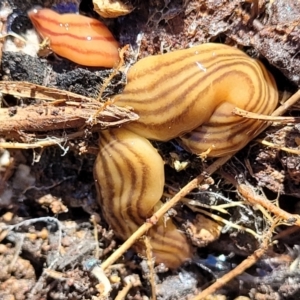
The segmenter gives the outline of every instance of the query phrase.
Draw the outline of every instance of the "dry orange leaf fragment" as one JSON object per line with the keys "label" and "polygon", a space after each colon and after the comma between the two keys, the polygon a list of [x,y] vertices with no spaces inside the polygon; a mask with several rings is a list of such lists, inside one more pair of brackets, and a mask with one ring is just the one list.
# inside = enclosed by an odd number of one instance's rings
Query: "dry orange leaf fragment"
{"label": "dry orange leaf fragment", "polygon": [[129,14],[133,9],[132,5],[122,3],[121,1],[117,0],[93,0],[94,7],[94,11],[95,11],[101,16],[104,18],[115,18],[120,16]]}

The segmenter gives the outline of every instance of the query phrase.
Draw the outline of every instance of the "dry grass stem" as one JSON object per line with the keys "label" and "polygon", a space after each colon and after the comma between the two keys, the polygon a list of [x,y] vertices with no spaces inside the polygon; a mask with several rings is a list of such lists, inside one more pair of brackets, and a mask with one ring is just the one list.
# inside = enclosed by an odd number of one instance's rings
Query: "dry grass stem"
{"label": "dry grass stem", "polygon": [[275,110],[272,114],[272,116],[280,116],[282,115],[290,108],[300,100],[300,90],[299,90],[294,94],[284,103]]}
{"label": "dry grass stem", "polygon": [[222,223],[233,228],[237,229],[237,230],[242,232],[246,232],[252,235],[257,239],[259,239],[262,237],[259,235],[251,229],[248,228],[241,225],[238,225],[231,222],[219,216],[198,208],[192,207],[190,205],[186,205],[192,210],[195,211],[207,216],[216,221],[220,223]]}
{"label": "dry grass stem", "polygon": [[293,154],[300,155],[300,150],[289,148],[283,146],[277,145],[268,141],[260,139],[257,139],[256,141],[268,147],[277,149],[283,151]]}
{"label": "dry grass stem", "polygon": [[282,124],[293,123],[300,123],[300,118],[298,117],[272,116],[259,114],[247,111],[244,110],[239,108],[235,108],[233,111],[234,114],[245,118],[251,119],[255,119],[259,120],[268,121],[274,122]]}
{"label": "dry grass stem", "polygon": [[[111,81],[113,78],[121,68],[124,64],[124,53],[129,49],[129,45],[125,45],[120,51],[119,55],[120,59],[120,61],[117,66],[110,75],[105,81],[102,85],[100,89],[99,94],[96,100],[98,102],[100,102],[102,99],[103,92],[104,92],[108,85]],[[97,116],[97,111],[95,115]]]}
{"label": "dry grass stem", "polygon": [[98,260],[100,256],[99,241],[98,243],[99,238],[98,233],[98,225],[97,221],[98,221],[95,215],[92,215],[90,219],[90,220],[93,225],[93,230],[95,242],[95,250],[94,257]]}

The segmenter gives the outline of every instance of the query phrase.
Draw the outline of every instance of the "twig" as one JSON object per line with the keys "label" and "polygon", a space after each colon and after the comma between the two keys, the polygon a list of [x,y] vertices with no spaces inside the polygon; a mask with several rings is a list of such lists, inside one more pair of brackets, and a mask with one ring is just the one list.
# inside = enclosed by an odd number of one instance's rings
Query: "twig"
{"label": "twig", "polygon": [[[79,136],[77,132],[76,137],[82,136],[83,128],[89,126],[90,131],[104,129],[111,126],[119,126],[130,121],[134,121],[138,119],[138,115],[127,108],[118,107],[114,105],[105,105],[98,102],[92,98],[86,97],[69,92],[25,82],[20,82],[2,81],[0,84],[0,93],[12,95],[18,97],[26,97],[45,101],[41,104],[37,105],[31,105],[24,107],[18,106],[6,108],[0,108],[0,117],[1,123],[0,134],[3,138],[7,136],[10,140],[21,141],[25,144],[10,144],[4,143],[0,145],[5,148],[19,148],[26,149],[49,146],[56,143],[51,141],[36,142],[35,136],[26,134],[41,132],[46,136],[46,132],[56,130],[65,130],[76,129],[82,132]],[[94,119],[93,125],[89,123],[90,118],[98,109],[100,111]]]}
{"label": "twig", "polygon": [[129,291],[132,287],[139,286],[141,285],[141,283],[140,279],[138,275],[132,274],[134,275],[129,275],[124,278],[125,285],[123,289],[119,292],[115,299],[116,300],[124,300]]}
{"label": "twig", "polygon": [[13,270],[13,268],[22,250],[22,248],[24,240],[24,235],[22,234],[16,234],[16,235],[18,239],[16,244],[14,256],[9,266],[9,270]]}
{"label": "twig", "polygon": [[[87,133],[86,130],[83,129],[70,134],[60,134],[64,136],[63,137],[59,137],[51,136],[47,137],[44,139],[36,140],[35,138],[35,142],[31,143],[8,142],[0,142],[0,147],[6,149],[29,149],[42,148],[50,146],[57,145],[61,147],[65,152],[66,149],[60,144],[63,144],[70,140],[77,138],[82,138],[86,137]],[[99,132],[100,129],[101,131],[101,127],[96,126],[92,128],[91,128],[88,133]],[[92,154],[97,155],[98,153],[98,148],[97,150],[93,150],[93,148],[90,148],[86,151]]]}
{"label": "twig", "polygon": [[200,300],[204,299],[215,292],[227,283],[237,276],[243,273],[243,272],[254,264],[265,254],[269,247],[269,245],[274,228],[278,225],[275,221],[269,229],[266,235],[260,248],[247,258],[235,268],[226,274],[222,277],[218,279],[210,286],[195,297],[191,300]]}
{"label": "twig", "polygon": [[71,134],[66,135],[65,134],[63,138],[51,137],[46,138],[43,140],[36,141],[35,143],[28,143],[8,142],[0,142],[0,147],[7,149],[28,149],[43,148],[49,146],[56,145],[67,142],[67,141],[76,138],[85,136],[85,132],[86,131],[82,130]]}
{"label": "twig", "polygon": [[93,225],[93,230],[95,242],[96,243],[94,257],[98,260],[99,260],[100,254],[99,244],[98,239],[99,238],[98,235],[97,221],[98,221],[95,215],[96,214],[92,214],[90,219]]}
{"label": "twig", "polygon": [[251,119],[255,119],[265,121],[270,121],[279,123],[283,124],[290,123],[300,123],[300,118],[298,117],[290,117],[282,116],[284,117],[278,116],[258,114],[253,112],[246,111],[242,109],[235,107],[233,111],[234,114],[245,118]]}
{"label": "twig", "polygon": [[[8,134],[12,131],[43,132],[53,130],[79,128],[86,125],[91,115],[93,115],[96,109],[103,106],[99,103],[98,107],[92,106],[88,107],[79,105],[73,106],[63,106],[41,105],[35,106],[33,105],[25,107],[3,108],[0,109],[0,115],[1,123],[0,134]],[[120,108],[114,105],[104,107],[97,116],[96,122],[93,124],[103,126],[103,128],[111,126],[117,126],[127,122],[137,120],[138,118],[137,114],[125,108]]]}
{"label": "twig", "polygon": [[[96,101],[99,102],[102,100],[102,95],[104,91],[113,78],[124,64],[124,56],[125,50],[126,52],[129,47],[129,45],[125,45],[120,51],[119,56],[120,57],[120,61],[118,65],[113,71],[110,75],[105,81],[102,86],[99,92],[99,94]],[[114,99],[106,101],[100,108],[97,109],[97,110],[92,116],[89,121],[90,124],[94,124],[98,117],[101,112],[107,108],[105,107],[108,107],[114,104]]]}
{"label": "twig", "polygon": [[131,282],[129,282],[129,283],[125,285],[121,291],[120,290],[117,296],[116,296],[115,300],[124,300],[129,291],[132,287],[133,286]]}
{"label": "twig", "polygon": [[294,149],[278,145],[275,144],[265,140],[259,139],[256,140],[256,141],[268,147],[277,149],[283,151],[293,154],[300,155],[300,150],[296,149]]}
{"label": "twig", "polygon": [[256,194],[253,188],[252,189],[249,185],[243,184],[239,184],[236,186],[239,193],[245,200],[255,206],[256,205],[260,205],[266,209],[267,211],[272,213],[287,223],[291,225],[295,225],[300,226],[300,216],[296,214],[291,214],[285,211],[272,203],[262,196]]}
{"label": "twig", "polygon": [[238,183],[233,177],[227,176],[225,172],[221,172],[222,176],[226,178],[230,183],[236,187],[237,191],[242,198],[253,206],[255,206],[260,209],[264,216],[271,222],[273,221],[273,217],[269,215],[272,213],[277,217],[284,221],[289,225],[295,225],[300,226],[300,216],[296,214],[291,214],[281,209],[281,208],[274,204],[263,196],[259,195],[255,193],[255,189],[248,182],[247,184],[243,183]]}
{"label": "twig", "polygon": [[117,66],[110,75],[105,81],[102,86],[99,92],[99,94],[96,100],[99,103],[102,98],[103,93],[112,79],[117,73],[123,65],[124,63],[124,53],[129,49],[129,45],[125,45],[120,51],[119,55],[120,59],[120,61]]}
{"label": "twig", "polygon": [[299,226],[291,226],[289,227],[288,227],[282,231],[278,233],[274,236],[273,235],[273,240],[278,240],[283,238],[288,237],[295,233],[295,232],[299,232],[300,230]]}
{"label": "twig", "polygon": [[[299,90],[294,94],[284,103],[280,106],[272,113],[270,117],[267,116],[259,115],[249,112],[246,112],[244,111],[238,108],[235,108],[233,111],[234,114],[238,114],[238,112],[242,112],[240,113],[243,114],[243,112],[245,112],[245,117],[247,117],[251,118],[251,116],[255,115],[254,119],[255,118],[256,120],[258,116],[260,116],[264,118],[261,120],[274,121],[272,120],[277,121],[276,117],[283,115],[289,108],[293,106],[296,102],[300,100],[300,90]],[[288,117],[282,117],[285,119]]]}
{"label": "twig", "polygon": [[156,290],[155,277],[154,264],[154,260],[153,255],[152,248],[149,237],[145,236],[143,236],[146,249],[146,255],[147,263],[149,270],[149,274],[148,279],[150,282],[151,288],[152,300],[156,300]]}
{"label": "twig", "polygon": [[298,101],[300,100],[300,90],[299,90],[294,94],[283,104],[275,110],[272,114],[272,116],[281,116],[283,114],[292,106]]}
{"label": "twig", "polygon": [[191,205],[186,204],[191,210],[199,212],[204,215],[205,215],[218,222],[220,222],[232,228],[234,228],[238,230],[239,231],[247,232],[253,236],[257,239],[260,239],[261,237],[260,235],[255,232],[251,229],[243,226],[241,225],[235,224],[217,215],[211,213],[202,209],[200,209],[196,207],[191,207]]}
{"label": "twig", "polygon": [[91,273],[97,279],[99,283],[96,287],[98,290],[101,296],[108,296],[112,288],[111,284],[109,280],[103,270],[99,265],[98,262],[99,262],[96,258],[92,258],[87,260],[83,263],[84,270],[85,270]]}

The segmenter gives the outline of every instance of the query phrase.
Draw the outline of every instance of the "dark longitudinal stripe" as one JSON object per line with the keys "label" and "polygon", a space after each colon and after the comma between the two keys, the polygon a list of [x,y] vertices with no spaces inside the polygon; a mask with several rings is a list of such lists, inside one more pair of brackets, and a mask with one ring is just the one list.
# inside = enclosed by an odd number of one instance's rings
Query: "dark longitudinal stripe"
{"label": "dark longitudinal stripe", "polygon": [[[138,78],[130,78],[130,80],[147,80],[150,72],[155,74],[158,82],[163,78],[175,78],[180,73],[186,71],[186,65],[193,64],[199,59],[199,63],[203,64],[214,63],[225,60],[225,58],[230,60],[232,59],[236,60],[243,59],[250,60],[244,53],[240,52],[241,51],[223,54],[223,49],[218,48],[212,48],[205,50],[202,49],[200,53],[196,55],[192,54],[187,55],[183,50],[181,55],[176,56],[176,59],[169,58],[169,59],[160,60],[159,64],[151,65],[150,69],[140,73],[139,74]],[[149,90],[157,88],[156,83],[148,84],[147,87]],[[137,86],[137,92],[140,92],[144,91],[142,86],[139,90]],[[216,57],[212,57],[211,54],[212,52],[216,52]],[[162,69],[167,70],[167,72],[161,72]],[[197,47],[188,49],[192,51]],[[178,67],[179,63],[182,67]],[[210,68],[212,65],[209,65]]]}
{"label": "dark longitudinal stripe", "polygon": [[[178,74],[186,72],[191,66],[195,66],[196,57],[183,54],[179,60],[182,67],[178,68],[178,60],[174,60],[163,62],[156,67],[151,68],[151,72],[155,72],[156,81],[151,84],[147,84],[147,90],[151,91],[152,90],[157,89],[161,90],[161,85],[158,86],[157,83],[162,83],[164,78],[169,79],[175,79],[178,75]],[[250,67],[249,59],[243,54],[238,55],[237,53],[229,55],[227,54],[218,54],[218,58],[211,58],[205,59],[199,54],[199,60],[203,65],[207,65],[206,72],[202,71],[199,76],[200,69],[197,69],[197,73],[191,76],[196,76],[197,80],[201,77],[201,81],[211,77],[211,74],[217,71],[215,68],[222,64],[223,64],[229,61],[233,61],[233,63],[227,66],[234,65],[240,65],[242,62]],[[137,98],[138,92],[145,92],[145,87],[133,85],[132,95],[130,95],[126,101],[130,101],[131,97]],[[146,71],[140,74],[139,74],[138,78],[131,79],[134,81],[137,80],[146,80],[149,75],[150,70],[144,70]],[[125,93],[123,93],[121,99],[131,93],[130,89],[125,89]],[[182,87],[184,82],[175,81],[175,87]],[[167,90],[173,90],[174,86],[169,88]],[[136,102],[132,101],[132,103],[138,103],[138,101]],[[202,85],[198,81],[199,86]],[[167,70],[163,73],[162,70]],[[210,63],[210,65],[206,64]]]}
{"label": "dark longitudinal stripe", "polygon": [[[156,77],[156,81],[151,84],[147,84],[147,91],[159,91],[159,94],[152,98],[147,100],[147,104],[153,104],[156,102],[161,102],[161,99],[165,99],[166,96],[172,91],[180,89],[181,90],[185,85],[187,88],[181,92],[177,98],[187,95],[185,93],[193,88],[197,87],[197,90],[201,88],[205,89],[207,85],[203,85],[202,82],[207,79],[213,78],[212,74],[214,74],[217,70],[221,69],[218,64],[214,64],[213,58],[212,60],[211,58],[207,60],[201,60],[201,63],[213,63],[207,67],[207,71],[199,74],[200,70],[196,68],[194,73],[190,74],[187,77],[180,81],[177,78],[179,73],[187,73],[191,67],[190,68],[190,64],[194,61],[187,61],[185,65],[181,68],[176,67],[176,60],[168,64],[164,63],[153,69],[158,73]],[[116,100],[126,102],[131,105],[140,104],[142,103],[138,95],[145,92],[145,86],[140,86],[133,83],[132,86],[132,91],[128,84],[123,93],[115,98]],[[235,65],[239,65],[240,63],[235,61],[237,58],[233,56],[229,58],[222,61],[233,61],[233,63],[224,65],[222,69],[226,69]],[[164,82],[164,78],[168,79],[172,78],[173,80],[174,78],[173,85],[168,86],[161,84]],[[144,76],[146,80],[150,73],[146,71],[137,78],[142,81]],[[188,85],[189,81],[190,80],[196,81],[193,86]],[[166,72],[162,72],[165,66]],[[241,56],[242,59],[245,59],[244,56]],[[159,73],[162,73],[162,76],[159,76]],[[172,103],[176,104],[176,100]],[[193,59],[190,56],[189,60]],[[188,60],[186,57],[185,60]],[[198,80],[201,79],[201,82]],[[229,56],[225,56],[226,58]]]}
{"label": "dark longitudinal stripe", "polygon": [[[192,51],[185,50],[171,60],[172,56],[161,56],[161,63],[154,59],[145,60],[146,67],[142,69],[142,64],[137,64],[128,76],[128,83],[123,93],[116,97],[116,104],[132,106],[141,117],[137,122],[126,125],[126,127],[145,137],[160,140],[168,140],[189,131],[207,121],[214,115],[214,120],[222,117],[222,110],[214,112],[219,104],[228,102],[234,107],[238,107],[248,111],[269,114],[274,108],[277,101],[277,93],[272,90],[274,83],[271,76],[256,62],[238,50],[234,50],[228,55],[228,47],[212,48],[203,46],[207,53],[201,52],[202,46],[198,47],[200,55],[194,55]],[[203,64],[203,69],[197,67],[196,63]],[[145,87],[146,77],[149,82]],[[241,92],[239,94],[239,83]]]}
{"label": "dark longitudinal stripe", "polygon": [[[115,129],[106,131],[101,133],[100,148],[95,167],[96,178],[98,178],[97,186],[100,193],[105,218],[115,231],[116,235],[124,239],[128,238],[139,226],[143,224],[162,195],[162,183],[161,178],[158,178],[158,191],[153,191],[156,187],[155,179],[156,175],[152,168],[152,162],[160,163],[158,170],[163,173],[163,162],[150,143],[143,138],[127,130],[121,129]],[[150,230],[151,242],[154,256],[157,258],[158,262],[164,262],[169,266],[177,266],[190,256],[190,249],[186,242],[185,236],[178,232],[170,220],[165,224],[161,219],[158,224]],[[140,250],[144,249],[143,243],[139,243],[135,246]],[[149,153],[157,155],[155,159],[150,157]]]}
{"label": "dark longitudinal stripe", "polygon": [[[139,217],[139,220],[136,221],[139,226],[144,222],[145,222],[146,218],[150,217],[149,211],[144,211],[143,204],[146,191],[147,187],[147,173],[151,171],[149,169],[152,167],[150,166],[151,162],[147,160],[146,162],[144,157],[143,159],[140,155],[136,150],[135,146],[127,144],[125,146],[127,147],[127,151],[133,156],[131,160],[126,162],[128,168],[130,167],[131,172],[134,172],[136,176],[133,180],[132,184],[133,183],[132,187],[136,190],[137,186],[136,185],[137,175],[141,181],[139,188],[139,194],[135,198],[134,208],[136,209]],[[129,194],[126,201],[129,205],[132,200]],[[159,199],[153,199],[153,206],[150,208],[153,208],[156,203]],[[132,211],[132,205],[130,205],[130,211]],[[137,169],[138,169],[140,173],[137,173]],[[131,212],[132,214],[136,214],[135,212]],[[119,143],[122,143],[121,139]]]}
{"label": "dark longitudinal stripe", "polygon": [[[160,88],[160,93],[151,99],[147,101],[147,105],[142,111],[139,107],[139,114],[143,113],[145,115],[153,115],[162,114],[169,111],[173,107],[179,106],[183,99],[187,98],[190,92],[197,88],[198,91],[197,98],[192,100],[186,101],[189,104],[185,106],[185,111],[178,111],[178,115],[184,115],[185,112],[193,108],[191,107],[196,105],[197,101],[201,101],[201,98],[205,97],[207,86],[205,85],[202,86],[199,82],[198,76],[200,75],[196,74],[200,71],[196,71],[191,74],[191,76],[180,81],[175,81],[173,86],[169,86],[164,89]],[[209,68],[211,72],[206,72],[205,76],[201,76],[201,81],[213,78],[214,80],[214,84],[230,75],[231,72],[234,72],[235,74],[240,73],[241,76],[245,76],[245,73],[241,71],[234,71],[234,66],[240,64],[238,63],[234,62],[229,64],[219,66],[218,64],[213,68]],[[166,99],[171,91],[174,91],[175,87],[179,87],[177,96],[170,101],[166,102],[166,104],[162,103],[161,99]],[[134,100],[118,98],[134,107],[134,103],[141,104],[141,100]],[[252,99],[254,100],[249,102],[246,108],[250,111],[255,102],[257,105],[256,99]],[[227,70],[228,69],[229,71],[220,74],[221,70]],[[172,115],[173,116],[169,117],[176,121],[176,116]],[[162,120],[161,124],[168,121],[169,120]],[[218,74],[218,77],[214,77],[213,74]],[[124,97],[129,97],[125,92]],[[151,111],[146,107],[151,106]],[[156,83],[158,88],[158,82],[161,80],[159,79],[157,83]],[[161,104],[155,106],[155,103]],[[138,93],[135,89],[134,93]],[[253,69],[255,72],[256,70],[254,67]],[[249,95],[250,100],[251,99],[251,95]],[[189,81],[195,81],[192,83]]]}
{"label": "dark longitudinal stripe", "polygon": [[[135,171],[133,167],[128,160],[128,152],[127,144],[124,144],[124,141],[120,140],[117,135],[112,132],[110,132],[109,140],[107,142],[110,146],[110,151],[107,157],[109,162],[114,161],[114,166],[117,168],[119,177],[122,178],[122,183],[121,187],[112,187],[114,190],[117,189],[119,193],[112,198],[108,199],[110,210],[114,212],[118,211],[120,214],[120,219],[124,221],[123,226],[117,228],[113,228],[118,232],[120,232],[120,228],[128,226],[129,227],[126,232],[126,239],[129,235],[128,230],[132,233],[132,227],[127,225],[132,225],[132,221],[138,226],[141,222],[137,214],[132,213],[130,209],[131,206],[135,206],[134,199],[130,198],[125,199],[125,189],[124,184],[127,184],[126,189],[130,188],[131,189],[138,187],[134,184],[136,180],[136,175]],[[121,167],[114,158],[118,156],[121,157],[123,161]],[[130,177],[130,182],[127,181]],[[112,218],[116,218],[113,215]],[[128,223],[125,221],[128,220]],[[127,173],[129,170],[129,174]]]}
{"label": "dark longitudinal stripe", "polygon": [[[119,202],[119,206],[122,200],[117,198],[114,192],[115,190],[113,185],[114,180],[111,174],[110,168],[111,164],[114,164],[120,174],[121,170],[113,157],[111,153],[110,147],[108,147],[109,142],[111,138],[101,135],[100,140],[100,144],[101,150],[99,155],[97,159],[101,160],[103,170],[98,170],[98,172],[104,172],[105,176],[105,182],[99,182],[97,184],[100,189],[101,195],[100,200],[104,206],[105,217],[106,217],[110,225],[114,228],[122,228],[123,224],[122,222],[122,218],[114,215],[115,207],[118,203],[114,203],[111,199],[115,199]],[[123,188],[121,185],[120,190],[122,193]],[[104,194],[103,189],[105,189],[105,193],[108,193],[108,195]],[[121,231],[116,230],[117,234]],[[99,168],[97,165],[94,167]]]}
{"label": "dark longitudinal stripe", "polygon": [[[103,164],[105,174],[110,174],[113,167],[109,167],[106,165],[113,166],[118,170],[118,175],[122,180],[122,186],[115,186],[111,183],[113,179],[111,175],[108,176],[105,183],[109,192],[108,197],[102,193],[103,200],[105,200],[105,206],[104,211],[109,211],[107,218],[113,219],[112,213],[119,212],[120,210],[120,218],[118,219],[128,220],[130,227],[126,228],[126,232],[133,231],[132,226],[133,222],[138,228],[149,216],[149,211],[144,211],[144,201],[151,201],[148,199],[145,200],[145,196],[147,184],[147,170],[149,170],[148,161],[145,164],[145,161],[125,139],[125,141],[120,138],[116,132],[111,132],[100,135],[102,136],[100,144],[101,148],[101,154],[100,158]],[[119,231],[120,223],[116,229],[115,219],[110,222],[112,224],[113,228]],[[118,156],[122,161],[120,165],[120,161],[117,162],[115,158]],[[153,206],[154,206],[159,199],[153,199]],[[140,181],[138,186],[137,183],[138,175]],[[123,227],[126,227],[126,222],[123,223]],[[118,191],[113,193],[114,189]],[[125,190],[124,184],[126,184],[126,188]],[[100,182],[99,185],[104,184]]]}
{"label": "dark longitudinal stripe", "polygon": [[[231,133],[227,138],[227,141],[222,140],[222,135],[227,133],[229,131],[223,130],[221,130],[217,132],[212,132],[214,133],[210,135],[208,139],[209,141],[209,143],[216,144],[223,141],[225,144],[226,142],[229,148],[232,146],[233,141],[234,137],[235,139],[239,134],[241,138],[236,142],[239,143],[244,140],[245,133],[247,130],[247,128],[252,130],[253,131],[252,125],[253,121],[252,122],[248,120],[243,120],[245,121],[240,122],[239,126],[234,127],[234,128]],[[218,138],[215,137],[217,136]]]}
{"label": "dark longitudinal stripe", "polygon": [[[211,130],[210,126],[202,126],[185,136],[183,142],[187,141],[187,143],[192,142],[191,146],[193,150],[199,147],[198,153],[204,152],[208,149],[213,145],[217,146],[216,150],[220,156],[239,149],[247,143],[249,137],[253,136],[254,132],[256,132],[263,124],[263,122],[244,119],[239,125],[232,128],[228,128],[228,126],[213,127],[214,130]],[[205,135],[208,131],[210,136]],[[230,135],[227,135],[230,129]],[[226,135],[226,139],[224,138]]]}
{"label": "dark longitudinal stripe", "polygon": [[[119,176],[124,179],[122,180],[131,187],[136,186],[137,175],[134,168],[129,160],[130,153],[130,149],[128,148],[128,144],[118,138],[117,134],[111,133],[113,140],[117,142],[112,144],[112,148],[118,147],[115,149],[115,155],[119,155],[122,159],[122,164],[123,170],[121,170]],[[133,205],[135,205],[133,195],[133,188],[125,200],[125,193],[123,188],[120,192],[120,207],[122,207],[122,216],[126,213],[128,220],[137,223],[136,216],[130,208]],[[124,174],[124,170],[126,169],[126,174]],[[130,179],[130,182],[127,180]],[[127,178],[124,177],[127,176]]]}
{"label": "dark longitudinal stripe", "polygon": [[[131,183],[127,181],[124,175],[126,176],[126,170],[124,169],[122,163],[120,166],[115,158],[119,156],[123,156],[126,154],[122,154],[122,147],[115,138],[111,132],[106,140],[106,146],[107,151],[107,155],[105,157],[106,163],[113,166],[117,169],[118,174],[114,174],[122,179],[120,186],[116,186],[114,182],[114,177],[110,178],[112,185],[110,185],[111,191],[114,191],[111,197],[107,197],[106,200],[107,206],[109,209],[109,222],[117,234],[121,234],[122,238],[128,238],[132,231],[133,230],[130,225],[132,224],[130,217],[124,217],[124,213],[127,213],[124,210],[124,202],[123,198],[125,187],[124,185],[128,183],[129,187]],[[113,167],[109,168],[109,172],[111,172],[112,168]],[[103,210],[107,210],[105,206]],[[115,224],[117,221],[118,225]]]}
{"label": "dark longitudinal stripe", "polygon": [[178,257],[182,256],[180,254],[182,247],[174,237],[171,230],[171,232],[169,232],[167,231],[163,236],[159,234],[155,233],[153,235],[154,241],[153,239],[153,244],[157,243],[157,248],[164,248],[167,246],[172,249],[172,253],[178,254],[177,257]]}
{"label": "dark longitudinal stripe", "polygon": [[[148,215],[146,217],[146,212],[143,211],[141,203],[145,201],[143,197],[145,193],[147,182],[147,175],[145,171],[146,167],[145,160],[140,157],[135,148],[128,143],[123,141],[122,139],[118,139],[119,145],[122,145],[123,149],[119,155],[124,159],[124,163],[129,171],[130,176],[131,180],[130,193],[128,193],[127,198],[123,198],[123,203],[127,205],[125,205],[128,216],[137,226],[140,226],[145,220]],[[140,185],[135,184],[137,183],[138,176],[140,177],[141,183]],[[122,155],[122,153],[129,153],[129,155]],[[130,161],[126,156],[130,157]],[[117,138],[114,134],[114,138],[117,139]],[[136,196],[133,199],[132,195]]]}
{"label": "dark longitudinal stripe", "polygon": [[111,57],[115,57],[116,56],[115,54],[110,52],[106,52],[102,50],[95,50],[89,49],[86,51],[80,51],[80,48],[74,47],[73,45],[66,43],[60,43],[52,42],[51,46],[53,47],[54,46],[64,47],[65,48],[70,49],[75,52],[79,54],[85,54],[86,52],[86,55],[99,55],[106,56],[107,58]]}

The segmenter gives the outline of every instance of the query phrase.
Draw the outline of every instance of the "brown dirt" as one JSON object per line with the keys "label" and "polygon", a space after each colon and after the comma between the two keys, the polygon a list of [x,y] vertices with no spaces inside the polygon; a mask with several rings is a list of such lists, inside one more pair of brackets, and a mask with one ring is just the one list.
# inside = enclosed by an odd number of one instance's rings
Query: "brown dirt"
{"label": "brown dirt", "polygon": [[[97,133],[86,132],[78,138],[46,148],[0,150],[0,300],[45,299],[106,299],[99,296],[106,287],[98,281],[95,269],[88,267],[97,261],[96,244],[99,248],[99,259],[104,260],[121,244],[102,217],[97,203],[93,177],[93,165],[97,148]],[[260,247],[261,240],[254,237],[250,230],[263,238],[269,224],[265,216],[258,208],[245,203],[227,208],[228,214],[214,208],[222,204],[232,204],[241,199],[236,190],[226,179],[226,175],[252,185],[256,191],[271,200],[276,199],[282,209],[294,214],[299,214],[300,184],[300,156],[288,150],[284,152],[283,147],[299,151],[299,124],[277,125],[272,126],[260,136],[276,147],[267,147],[256,141],[252,142],[225,165],[222,170],[207,179],[205,184],[188,195],[195,203],[177,207],[169,213],[187,233],[195,248],[195,259],[178,270],[169,271],[159,265],[155,269],[155,278],[157,299],[192,299],[197,293],[225,274]],[[132,44],[134,54],[127,55],[126,64],[132,63],[140,58],[211,41],[236,45],[253,57],[261,59],[274,75],[283,98],[294,93],[300,86],[299,22],[300,2],[292,0],[262,1],[252,1],[158,0],[141,1],[131,0],[134,10],[128,15],[108,23],[121,45]],[[282,236],[277,243],[271,246],[265,256],[252,267],[225,286],[209,299],[233,299],[242,295],[247,299],[299,299],[300,294],[299,265],[299,231],[296,227],[294,232]],[[95,98],[101,85],[110,74],[110,70],[80,67],[68,61],[50,56],[48,60],[32,57],[21,52],[2,52],[0,80],[27,81]],[[202,161],[197,157],[186,152],[174,141],[167,143],[154,143],[166,162],[166,183],[165,192],[172,195],[200,173],[212,161]],[[125,299],[151,299],[149,271],[146,262],[132,251],[128,251],[107,273],[113,289],[108,299],[115,299],[120,291],[124,289],[132,275],[138,276]],[[15,131],[2,133],[0,142],[30,142],[55,136],[61,138],[68,134],[74,133],[74,129],[62,130],[43,128],[37,132],[25,129],[22,124]],[[30,106],[39,107],[44,102],[28,97],[16,97],[3,93],[2,109],[14,114],[16,109],[26,109]],[[51,7],[62,1],[28,1],[10,0],[12,6],[24,12],[35,4]],[[204,229],[205,220],[192,210],[196,203],[204,210],[226,220],[228,225],[214,221]],[[119,72],[104,94],[104,98],[122,91],[126,76]],[[81,8],[94,17],[88,1],[83,1]],[[286,113],[290,116],[298,116],[299,106],[295,105]],[[283,224],[275,230],[274,235],[288,228]],[[15,20],[19,25],[21,35],[24,19]],[[239,225],[238,229],[229,224]],[[0,24],[6,24],[4,18]],[[178,167],[184,170],[177,172]]]}

